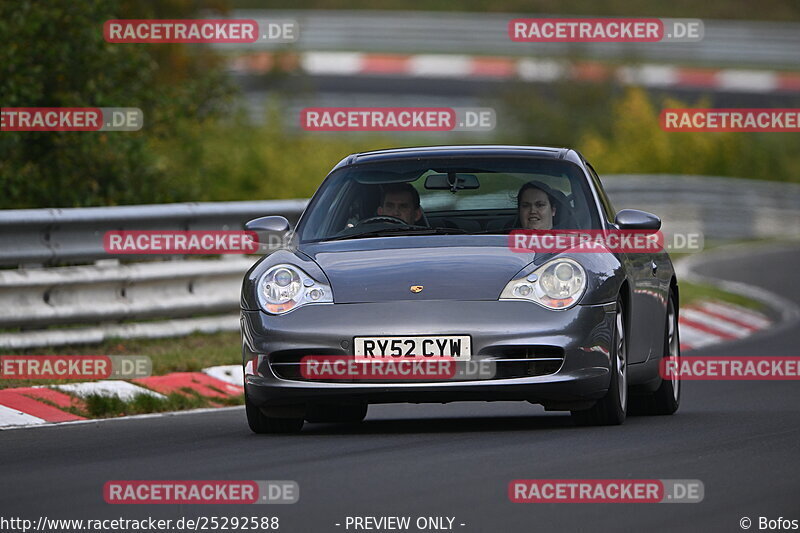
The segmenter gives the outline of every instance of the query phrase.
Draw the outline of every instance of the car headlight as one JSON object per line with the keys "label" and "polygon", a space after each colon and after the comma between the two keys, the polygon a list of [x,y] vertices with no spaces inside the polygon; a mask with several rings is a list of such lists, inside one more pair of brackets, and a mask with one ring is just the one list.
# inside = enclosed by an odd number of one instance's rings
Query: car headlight
{"label": "car headlight", "polygon": [[257,296],[262,309],[271,314],[283,314],[303,305],[327,303],[333,303],[332,292],[330,286],[313,279],[301,269],[293,265],[281,264],[272,267],[263,274],[258,281],[257,288]]}
{"label": "car headlight", "polygon": [[566,309],[576,304],[585,291],[587,284],[586,273],[582,266],[574,260],[566,258],[560,258],[546,263],[524,278],[516,279],[509,282],[503,290],[500,296],[500,300],[525,300],[534,302],[551,309]]}

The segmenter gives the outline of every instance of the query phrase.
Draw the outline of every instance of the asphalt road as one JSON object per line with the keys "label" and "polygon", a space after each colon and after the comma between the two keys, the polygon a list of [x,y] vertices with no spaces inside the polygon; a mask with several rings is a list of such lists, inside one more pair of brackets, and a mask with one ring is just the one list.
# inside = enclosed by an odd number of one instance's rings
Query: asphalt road
{"label": "asphalt road", "polygon": [[[247,429],[242,408],[159,417],[96,422],[0,432],[0,517],[115,518],[273,515],[280,517],[280,532],[344,531],[345,516],[454,516],[456,532],[609,531],[740,531],[739,518],[750,517],[758,530],[758,517],[800,519],[800,382],[686,382],[681,410],[672,417],[631,417],[622,427],[576,428],[563,413],[545,413],[534,405],[509,403],[371,407],[367,421],[356,430],[332,425],[308,425],[301,435],[288,437],[255,436]],[[105,481],[129,479],[247,479],[296,480],[300,486],[300,502],[294,505],[214,506],[125,506],[104,504],[102,489]],[[507,497],[508,481],[521,478],[577,478],[700,479],[705,485],[705,500],[691,504],[513,504]],[[733,258],[718,267],[720,277],[753,283],[800,304],[797,268],[800,247]],[[796,325],[724,346],[697,351],[691,355],[796,355],[800,332]],[[716,268],[707,266],[699,269],[708,275]]]}

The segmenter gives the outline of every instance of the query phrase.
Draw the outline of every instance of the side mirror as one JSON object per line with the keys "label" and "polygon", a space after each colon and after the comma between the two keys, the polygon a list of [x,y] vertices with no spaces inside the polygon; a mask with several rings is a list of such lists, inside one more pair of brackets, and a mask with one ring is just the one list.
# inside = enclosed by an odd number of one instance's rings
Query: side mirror
{"label": "side mirror", "polygon": [[290,224],[286,218],[282,216],[266,216],[248,221],[245,225],[245,230],[254,232],[260,245],[261,250],[273,251],[286,246],[286,237],[291,228]]}
{"label": "side mirror", "polygon": [[286,218],[282,216],[266,216],[248,221],[245,225],[245,230],[249,231],[260,232],[285,233],[290,230],[290,224]]}
{"label": "side mirror", "polygon": [[615,223],[620,229],[639,230],[659,230],[661,227],[661,221],[659,217],[651,213],[639,210],[631,209],[623,209],[616,214]]}

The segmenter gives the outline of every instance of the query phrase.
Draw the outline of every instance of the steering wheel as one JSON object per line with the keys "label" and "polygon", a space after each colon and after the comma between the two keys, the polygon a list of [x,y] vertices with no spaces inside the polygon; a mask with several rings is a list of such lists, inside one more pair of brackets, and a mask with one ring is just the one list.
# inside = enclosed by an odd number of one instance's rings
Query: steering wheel
{"label": "steering wheel", "polygon": [[378,215],[380,216],[375,216],[364,219],[358,222],[357,225],[358,226],[369,223],[376,222],[386,222],[394,224],[400,224],[408,226],[413,226],[412,224],[408,224],[403,220],[397,217],[385,215]]}

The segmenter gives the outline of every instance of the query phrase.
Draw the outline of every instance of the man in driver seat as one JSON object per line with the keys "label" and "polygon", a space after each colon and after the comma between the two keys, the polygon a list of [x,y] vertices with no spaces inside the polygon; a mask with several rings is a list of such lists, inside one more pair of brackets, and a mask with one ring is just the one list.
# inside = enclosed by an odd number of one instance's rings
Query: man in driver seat
{"label": "man in driver seat", "polygon": [[407,224],[412,225],[424,225],[423,218],[423,214],[420,205],[420,197],[418,192],[413,186],[408,183],[392,183],[382,186],[382,200],[381,204],[377,209],[378,216],[389,216],[401,219]]}

